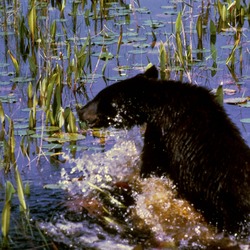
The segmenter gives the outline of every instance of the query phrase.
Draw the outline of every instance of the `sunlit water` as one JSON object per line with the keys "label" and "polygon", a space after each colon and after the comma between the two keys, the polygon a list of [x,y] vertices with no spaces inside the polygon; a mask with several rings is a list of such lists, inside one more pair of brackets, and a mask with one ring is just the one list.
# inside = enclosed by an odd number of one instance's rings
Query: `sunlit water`
{"label": "sunlit water", "polygon": [[71,159],[65,155],[73,169],[61,169],[61,179],[57,184],[67,192],[68,199],[64,205],[66,209],[49,222],[40,222],[40,227],[57,242],[74,249],[96,248],[101,249],[132,249],[136,246],[150,249],[155,248],[171,249],[175,248],[186,249],[206,249],[210,247],[219,247],[223,249],[236,247],[232,249],[248,249],[248,240],[238,240],[234,237],[216,233],[215,229],[204,221],[201,215],[186,201],[179,198],[172,182],[167,178],[159,178],[153,177],[146,179],[139,178],[140,153],[142,146],[142,141],[139,128],[135,128],[131,131],[111,131],[106,138],[114,143],[113,147],[105,152],[93,153],[85,151],[79,159]]}
{"label": "sunlit water", "polygon": [[[39,222],[39,226],[57,243],[62,243],[59,249],[132,249],[137,246],[149,248],[205,248],[209,246],[238,249],[248,249],[248,240],[236,240],[233,236],[227,237],[215,233],[214,229],[206,224],[201,216],[184,200],[179,199],[170,180],[163,178],[151,178],[143,180],[139,178],[140,153],[142,146],[142,142],[139,129],[135,128],[132,132],[112,131],[106,135],[104,143],[89,145],[93,137],[89,136],[84,140],[77,142],[77,146],[86,146],[87,151],[73,153],[69,149],[71,142],[61,145],[65,153],[66,165],[43,157],[37,162],[37,147],[48,145],[41,139],[28,139],[31,161],[22,159],[19,147],[17,154],[17,161],[24,183],[30,182],[31,195],[26,198],[30,213],[31,223]],[[182,1],[143,0],[144,1],[126,1],[133,5],[140,2],[142,10],[135,11],[133,6],[128,15],[120,15],[119,10],[126,10],[124,6],[120,8],[116,3],[111,3],[109,13],[110,17],[104,20],[95,20],[90,18],[91,26],[87,28],[83,17],[85,12],[94,1],[88,1],[88,6],[84,9],[79,8],[77,18],[77,32],[72,33],[74,20],[71,13],[74,1],[66,1],[65,20],[60,18],[60,11],[49,4],[48,13],[40,16],[38,26],[42,31],[48,21],[57,21],[57,53],[52,64],[61,63],[59,53],[67,54],[64,44],[69,36],[72,48],[79,44],[79,49],[84,42],[89,29],[93,43],[90,50],[98,56],[104,44],[108,51],[116,55],[118,38],[113,40],[113,44],[106,43],[102,44],[103,37],[100,33],[102,29],[109,35],[119,36],[121,24],[123,28],[123,42],[118,59],[110,60],[104,76],[113,81],[121,78],[118,68],[131,69],[126,72],[126,77],[142,72],[149,61],[159,66],[159,45],[161,41],[174,50],[175,21],[179,12],[183,12],[183,23],[187,40],[193,41],[193,57],[195,62],[188,73],[194,84],[204,85],[210,88],[217,88],[220,82],[224,82],[224,87],[234,89],[237,96],[249,96],[249,23],[246,17],[242,31],[240,50],[236,50],[236,61],[232,71],[228,70],[225,62],[232,50],[235,40],[235,26],[225,31],[218,31],[216,40],[217,68],[214,76],[211,69],[214,61],[211,55],[209,21],[213,21],[217,24],[219,18],[216,8],[216,1],[195,1],[191,9]],[[23,82],[22,77],[28,82],[32,80],[35,88],[39,74],[33,80],[28,61],[24,62],[20,61],[21,71],[21,80],[16,79],[13,66],[7,51],[11,50],[16,57],[20,57],[18,48],[21,44],[10,26],[7,37],[0,35],[0,50],[1,54],[0,69],[1,96],[11,98],[10,102],[3,103],[6,114],[14,119],[16,130],[19,124],[28,126],[29,109],[27,109],[26,83]],[[19,205],[16,194],[12,202],[11,219],[11,249],[28,249],[42,247],[44,242],[40,234],[33,237],[27,235],[22,225],[19,229]],[[225,105],[234,121],[239,127],[243,136],[250,146],[249,124],[242,125],[238,120],[249,117],[249,110],[233,106]],[[92,57],[92,65],[97,71],[99,78],[94,84],[83,77],[90,98],[106,85],[102,79],[102,72],[104,61],[97,65],[98,57]],[[197,18],[201,13],[204,18],[204,35],[202,51],[198,47],[196,24]],[[0,193],[1,209],[4,203],[4,183],[7,178],[15,183],[13,172],[2,176],[3,169],[0,165],[1,188]],[[63,107],[75,102],[68,89],[65,88]],[[21,16],[27,17],[30,7],[27,1],[21,1]],[[153,39],[152,32],[157,35],[157,43],[154,49],[150,47]],[[173,69],[170,79],[179,79],[179,73]],[[7,11],[10,24],[15,23],[11,18],[14,13]],[[40,126],[43,121],[38,111],[37,122]],[[44,65],[40,55],[39,49],[37,55],[39,64]],[[64,23],[68,24],[65,37],[62,27]],[[152,20],[156,20],[157,28],[151,29]],[[79,101],[83,104],[87,101],[82,95]],[[22,137],[17,136],[16,145],[20,144]],[[65,72],[68,58],[63,61]],[[6,15],[1,11],[0,19]],[[241,55],[244,63],[239,63]],[[240,88],[234,83],[243,84]],[[202,52],[202,59],[197,58]],[[189,78],[185,75],[183,81]]]}

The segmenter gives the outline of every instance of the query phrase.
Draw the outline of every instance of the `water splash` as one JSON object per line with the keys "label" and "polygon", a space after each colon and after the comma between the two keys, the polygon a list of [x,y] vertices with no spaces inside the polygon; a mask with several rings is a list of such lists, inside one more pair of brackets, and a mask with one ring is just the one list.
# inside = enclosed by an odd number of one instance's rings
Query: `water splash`
{"label": "water splash", "polygon": [[[59,241],[76,249],[80,247],[94,247],[100,249],[130,249],[141,244],[149,248],[184,248],[205,249],[209,246],[224,248],[233,247],[237,249],[249,249],[245,242],[238,244],[234,237],[226,237],[222,234],[217,234],[214,228],[206,223],[201,215],[185,200],[179,198],[174,185],[168,178],[159,178],[153,177],[142,180],[139,176],[139,170],[142,142],[138,128],[131,132],[113,133],[108,134],[114,142],[113,148],[105,152],[89,154],[86,150],[79,159],[69,159],[69,163],[74,167],[70,169],[62,169],[59,185],[68,191],[70,201],[67,204],[67,211],[74,214],[73,220],[67,215],[62,215],[54,222],[40,224],[40,226]],[[124,205],[113,196],[114,183],[128,183],[132,190],[131,195],[133,199],[133,205]],[[75,214],[81,215],[76,220]],[[104,198],[100,198],[100,194],[104,194]]]}
{"label": "water splash", "polygon": [[[129,181],[130,179],[138,177],[139,169],[140,148],[139,143],[136,144],[134,140],[131,140],[131,134],[125,133],[121,135],[120,133],[119,137],[115,137],[115,143],[113,147],[109,150],[103,153],[98,153],[90,154],[84,153],[82,157],[77,159],[69,159],[69,164],[73,166],[69,173],[64,169],[62,169],[61,174],[61,180],[59,184],[65,187],[71,195],[78,194],[84,194],[87,196],[92,188],[89,182],[101,188],[107,188],[110,184],[121,181]],[[115,135],[113,134],[108,135],[112,137]],[[73,177],[78,176],[75,178]]]}

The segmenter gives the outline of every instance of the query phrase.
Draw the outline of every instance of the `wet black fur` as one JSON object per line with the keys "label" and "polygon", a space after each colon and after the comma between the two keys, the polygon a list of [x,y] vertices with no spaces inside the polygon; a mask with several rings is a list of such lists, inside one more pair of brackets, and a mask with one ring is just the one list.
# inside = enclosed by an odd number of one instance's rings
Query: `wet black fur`
{"label": "wet black fur", "polygon": [[91,101],[78,112],[80,119],[88,122],[91,127],[106,127],[110,126],[121,127],[130,127],[137,125],[147,124],[142,155],[141,176],[146,177],[153,174],[158,176],[167,175],[173,180],[181,197],[188,199],[198,209],[202,211],[207,221],[217,225],[219,229],[225,229],[233,234],[239,230],[249,231],[250,200],[250,151],[235,125],[231,122],[223,108],[217,102],[212,94],[206,88],[174,81],[165,81],[157,80],[158,73],[157,68],[153,67],[147,71],[134,77],[114,84],[104,89]]}

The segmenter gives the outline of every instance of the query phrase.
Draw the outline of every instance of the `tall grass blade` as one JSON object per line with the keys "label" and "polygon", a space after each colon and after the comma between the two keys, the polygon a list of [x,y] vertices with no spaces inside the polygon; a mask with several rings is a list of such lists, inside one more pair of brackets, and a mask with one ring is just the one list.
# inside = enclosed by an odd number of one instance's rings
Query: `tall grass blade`
{"label": "tall grass blade", "polygon": [[15,149],[15,144],[14,129],[14,123],[12,119],[11,119],[7,116],[8,117],[9,125],[9,138],[8,143],[9,145],[10,155],[14,155]]}
{"label": "tall grass blade", "polygon": [[182,23],[182,15],[180,11],[177,17],[175,26],[176,36],[177,53],[177,54],[179,58],[179,60],[182,66],[184,65],[183,54],[182,50],[183,52],[181,37]]}
{"label": "tall grass blade", "polygon": [[36,18],[37,20],[36,12],[36,8],[35,3],[34,3],[28,14],[28,22],[30,33],[32,44],[34,44],[35,40],[36,24]]}
{"label": "tall grass blade", "polygon": [[217,102],[222,106],[223,106],[224,99],[223,86],[224,85],[220,84],[216,91],[216,94],[215,94]]}
{"label": "tall grass blade", "polygon": [[15,68],[17,76],[18,74],[19,76],[20,71],[19,64],[17,60],[14,56],[10,50],[8,50],[8,53]]}
{"label": "tall grass blade", "polygon": [[213,21],[211,19],[210,22],[210,35],[212,36],[216,36],[216,27]]}
{"label": "tall grass blade", "polygon": [[116,57],[118,57],[120,49],[122,43],[123,31],[122,26],[120,26],[120,32],[118,40],[117,49]]}
{"label": "tall grass blade", "polygon": [[72,133],[76,133],[77,132],[76,121],[75,117],[73,113],[68,106],[65,110],[64,114],[65,118],[65,128],[66,132]]}
{"label": "tall grass blade", "polygon": [[1,100],[0,103],[0,120],[2,125],[2,129],[5,125],[5,115],[4,111]]}
{"label": "tall grass blade", "polygon": [[33,95],[32,83],[30,82],[29,82],[27,90],[28,99],[31,99]]}
{"label": "tall grass blade", "polygon": [[182,29],[182,16],[181,12],[179,12],[176,20],[175,27],[175,32],[180,34]]}
{"label": "tall grass blade", "polygon": [[63,113],[63,108],[60,108],[57,113],[56,120],[56,122],[59,128],[62,128],[65,122],[64,116]]}
{"label": "tall grass blade", "polygon": [[166,50],[163,42],[161,42],[160,45],[160,68],[163,72],[165,70],[166,66]]}
{"label": "tall grass blade", "polygon": [[15,167],[15,175],[17,186],[17,192],[19,201],[21,206],[20,209],[21,211],[25,212],[27,211],[26,200],[25,202],[24,191],[22,181],[17,165]]}
{"label": "tall grass blade", "polygon": [[218,0],[217,3],[218,8],[221,20],[224,22],[226,21],[227,17],[227,9],[225,4],[223,4]]}
{"label": "tall grass blade", "polygon": [[56,31],[57,28],[56,21],[54,20],[50,28],[50,34],[53,41],[55,41]]}
{"label": "tall grass blade", "polygon": [[53,102],[52,106],[52,110],[54,118],[55,118],[60,111],[62,107],[62,86],[60,83],[56,85],[55,89]]}
{"label": "tall grass blade", "polygon": [[3,237],[6,238],[8,236],[10,223],[10,217],[11,211],[10,211],[11,209],[10,202],[5,202],[2,213],[2,229],[1,227]]}
{"label": "tall grass blade", "polygon": [[5,238],[8,236],[10,223],[11,205],[11,201],[13,193],[15,193],[15,190],[11,182],[7,181],[6,184],[5,202],[4,207],[2,213],[2,217],[1,224],[2,224],[1,228],[3,237]]}
{"label": "tall grass blade", "polygon": [[33,111],[31,108],[29,115],[29,129],[32,129],[30,130],[34,129],[35,126],[35,122],[33,117],[34,117]]}
{"label": "tall grass blade", "polygon": [[50,106],[53,92],[54,88],[54,82],[52,81],[51,80],[47,88],[47,92],[46,105],[45,103],[46,107],[45,109],[46,111],[50,109]]}
{"label": "tall grass blade", "polygon": [[202,33],[203,35],[202,28],[202,15],[199,15],[196,25],[196,27],[198,38],[200,41],[202,38]]}
{"label": "tall grass blade", "polygon": [[180,34],[178,33],[176,33],[176,40],[177,48],[177,52],[179,59],[180,62],[182,66],[184,66],[183,51],[182,43]]}
{"label": "tall grass blade", "polygon": [[239,32],[236,33],[236,38],[234,46],[229,56],[226,61],[227,66],[229,63],[230,62],[232,62],[234,57],[235,51],[237,48],[240,42],[241,38],[241,33]]}

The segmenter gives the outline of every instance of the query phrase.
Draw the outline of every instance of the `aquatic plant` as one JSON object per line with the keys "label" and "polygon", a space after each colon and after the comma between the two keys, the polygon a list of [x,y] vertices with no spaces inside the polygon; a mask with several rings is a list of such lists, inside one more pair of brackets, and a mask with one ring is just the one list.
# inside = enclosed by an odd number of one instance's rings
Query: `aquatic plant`
{"label": "aquatic plant", "polygon": [[[165,5],[161,2],[158,15],[146,7],[146,3],[137,0],[128,2],[116,1],[42,1],[30,0],[24,1],[16,0],[12,2],[3,0],[0,9],[0,41],[1,45],[0,80],[1,91],[0,102],[0,158],[1,164],[0,169],[3,173],[4,179],[0,186],[8,197],[3,201],[6,205],[2,233],[4,237],[10,233],[8,222],[12,215],[9,211],[9,200],[12,185],[17,189],[18,203],[24,212],[29,213],[28,204],[25,198],[25,188],[22,183],[22,164],[31,168],[39,166],[42,160],[62,164],[66,161],[59,157],[66,152],[72,157],[79,157],[79,152],[86,150],[103,150],[108,143],[104,132],[99,130],[89,131],[87,126],[80,126],[75,110],[77,104],[85,104],[101,87],[143,70],[149,62],[159,66],[161,79],[173,79],[187,81],[196,84],[209,84],[213,89],[218,89],[217,94],[220,103],[227,101],[233,104],[249,107],[249,101],[244,92],[242,87],[248,79],[249,35],[250,5],[246,1],[218,0],[213,5],[208,1],[189,2],[179,1]],[[228,100],[223,91],[241,97]],[[97,138],[100,147],[90,144]],[[223,87],[219,84],[226,81],[233,83],[229,86],[224,83]],[[243,118],[242,122],[249,122],[249,118]],[[28,230],[32,235],[31,224]],[[15,176],[14,181],[8,174]],[[96,193],[100,187],[96,185]],[[89,140],[89,134],[94,135]]]}

